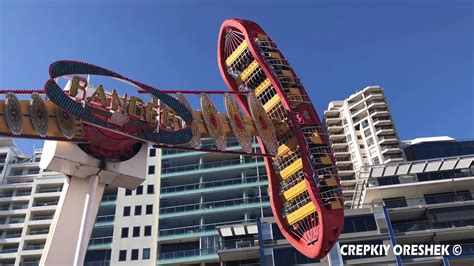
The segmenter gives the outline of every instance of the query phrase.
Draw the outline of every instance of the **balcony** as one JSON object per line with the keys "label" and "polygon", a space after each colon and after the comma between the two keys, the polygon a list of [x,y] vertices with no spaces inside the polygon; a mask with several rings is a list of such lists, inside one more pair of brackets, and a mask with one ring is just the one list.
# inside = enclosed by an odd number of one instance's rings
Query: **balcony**
{"label": "balcony", "polygon": [[176,176],[180,176],[189,174],[194,175],[199,174],[220,172],[228,170],[246,169],[246,168],[262,166],[263,164],[263,158],[259,157],[255,158],[250,158],[217,162],[181,166],[162,168],[161,178],[167,178]]}
{"label": "balcony", "polygon": [[385,146],[381,146],[381,152],[383,155],[386,154],[401,153],[401,150],[398,145],[383,145]]}
{"label": "balcony", "polygon": [[378,137],[379,143],[380,145],[389,144],[397,143],[399,142],[397,137],[393,134],[393,135],[380,136]]}
{"label": "balcony", "polygon": [[267,176],[253,176],[251,177],[239,178],[209,182],[198,183],[186,185],[167,187],[161,189],[160,198],[168,198],[194,194],[201,193],[205,193],[219,191],[233,190],[246,188],[251,187],[260,186],[264,186],[268,185]]}
{"label": "balcony", "polygon": [[86,261],[84,262],[84,266],[110,266],[110,260],[102,260],[98,261]]}
{"label": "balcony", "polygon": [[381,127],[376,127],[376,135],[390,135],[395,134],[395,132],[393,128],[394,127],[387,126],[383,126]]}
{"label": "balcony", "polygon": [[222,226],[227,225],[238,224],[251,223],[256,221],[254,220],[243,220],[239,221],[234,221],[217,223],[211,224],[190,226],[177,228],[165,229],[159,231],[159,241],[160,243],[180,240],[185,239],[196,238],[213,235],[217,235],[218,233],[216,229],[217,226]]}
{"label": "balcony", "polygon": [[0,249],[0,254],[15,253],[19,250],[18,249],[17,247],[15,248],[3,248],[1,251]]}
{"label": "balcony", "polygon": [[385,97],[384,96],[382,93],[372,93],[367,96],[366,94],[366,101],[380,100],[384,100]]}
{"label": "balcony", "polygon": [[397,208],[418,206],[423,205],[444,204],[456,202],[466,202],[474,200],[470,192],[460,192],[456,193],[452,192],[450,193],[446,193],[435,195],[425,195],[424,197],[404,198],[388,199],[384,199],[384,204],[389,208]]}
{"label": "balcony", "polygon": [[182,217],[196,215],[234,211],[255,208],[266,207],[270,206],[269,197],[265,196],[266,197],[244,198],[235,199],[227,200],[201,203],[167,207],[160,208],[160,219]]}
{"label": "balcony", "polygon": [[330,138],[331,141],[344,140],[346,139],[346,136],[342,133],[340,134],[330,134],[329,138]]}
{"label": "balcony", "polygon": [[101,204],[102,206],[107,205],[115,205],[116,203],[117,195],[106,195],[102,197]]}
{"label": "balcony", "polygon": [[369,111],[369,112],[371,116],[371,117],[376,118],[374,117],[388,116],[389,114],[388,110],[385,108],[374,108]]}
{"label": "balcony", "polygon": [[88,250],[96,250],[107,249],[111,249],[112,245],[113,237],[109,237],[91,238],[89,243]]}
{"label": "balcony", "polygon": [[200,263],[208,261],[214,261],[219,259],[217,252],[217,247],[211,247],[213,248],[201,249],[185,250],[179,251],[159,253],[158,258],[157,265],[173,264],[190,263],[194,262],[196,263]]}
{"label": "balcony", "polygon": [[372,120],[375,127],[382,126],[392,125],[392,121],[391,121],[390,117],[386,116],[388,117],[375,118]]}
{"label": "balcony", "polygon": [[354,175],[354,171],[352,167],[338,167],[337,170],[338,168],[338,173],[341,177],[342,179],[342,176],[350,176]]}
{"label": "balcony", "polygon": [[331,141],[331,142],[333,149],[335,149],[344,148],[348,146],[347,142],[344,140],[340,141],[342,140],[336,140],[338,141],[334,140],[336,141]]}
{"label": "balcony", "polygon": [[[198,151],[178,150],[162,150],[162,158],[164,159],[168,159],[175,158],[183,156],[192,156],[206,154],[207,152]],[[227,144],[227,150],[237,150],[241,149],[240,145],[237,141],[233,140],[234,141],[229,141]],[[217,149],[214,143],[210,142],[211,143],[202,144],[201,146],[202,148],[213,149]],[[258,148],[258,146],[257,142],[253,145]]]}
{"label": "balcony", "polygon": [[109,226],[114,225],[115,215],[104,215],[102,216],[97,216],[94,227]]}
{"label": "balcony", "polygon": [[445,229],[447,228],[452,229],[462,227],[474,226],[474,217],[467,217],[460,219],[452,219],[433,221],[420,221],[414,222],[396,223],[392,223],[394,233],[404,233],[416,231],[432,230],[439,229]]}

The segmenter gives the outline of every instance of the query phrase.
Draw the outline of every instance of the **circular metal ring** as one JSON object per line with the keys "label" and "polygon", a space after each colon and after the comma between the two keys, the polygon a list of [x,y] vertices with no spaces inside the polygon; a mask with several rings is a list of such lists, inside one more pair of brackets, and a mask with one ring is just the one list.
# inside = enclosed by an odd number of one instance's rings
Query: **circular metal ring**
{"label": "circular metal ring", "polygon": [[23,120],[22,122],[23,115],[19,101],[15,94],[9,92],[6,96],[4,109],[5,115],[6,120],[8,128],[10,129],[13,135],[19,135],[22,133],[23,125]]}
{"label": "circular metal ring", "polygon": [[48,132],[48,127],[49,125],[47,109],[45,103],[41,97],[38,93],[34,92],[31,96],[29,107],[29,112],[32,125],[35,130],[41,137],[45,137]]}
{"label": "circular metal ring", "polygon": [[201,138],[200,134],[199,125],[196,120],[194,113],[189,103],[185,97],[180,93],[177,93],[176,96],[177,100],[185,106],[191,113],[193,118],[190,126],[192,131],[192,135],[193,135],[189,143],[192,147],[196,149],[200,149],[201,147]]}
{"label": "circular metal ring", "polygon": [[67,112],[56,106],[55,109],[55,113],[57,122],[60,130],[65,138],[70,139],[72,139],[75,135],[75,127],[76,127],[75,123],[75,119],[72,115]]}
{"label": "circular metal ring", "polygon": [[202,93],[200,96],[200,101],[202,112],[204,122],[207,130],[210,136],[214,141],[218,149],[222,151],[226,149],[227,145],[227,140],[223,123],[218,112],[211,99],[207,94]]}
{"label": "circular metal ring", "polygon": [[273,122],[265,111],[264,107],[258,99],[253,93],[248,93],[248,103],[251,114],[254,121],[255,126],[259,135],[263,142],[267,150],[267,152],[273,155],[276,155],[278,151],[278,145],[276,131]]}
{"label": "circular metal ring", "polygon": [[226,109],[231,128],[233,132],[235,137],[244,151],[248,153],[252,153],[252,140],[249,128],[248,127],[245,122],[245,118],[237,104],[231,94],[227,93],[224,95],[225,105]]}

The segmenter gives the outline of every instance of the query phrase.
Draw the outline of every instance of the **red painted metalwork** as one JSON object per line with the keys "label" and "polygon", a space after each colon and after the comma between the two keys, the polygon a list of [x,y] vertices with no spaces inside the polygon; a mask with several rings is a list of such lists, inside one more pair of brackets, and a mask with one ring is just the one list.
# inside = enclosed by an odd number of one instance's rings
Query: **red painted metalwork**
{"label": "red painted metalwork", "polygon": [[[262,28],[254,22],[240,19],[225,20],[221,27],[218,42],[218,63],[221,74],[228,88],[233,92],[239,91],[235,78],[228,73],[225,61],[230,54],[225,50],[226,40],[226,34],[230,31],[235,31],[242,35],[252,55],[279,95],[282,104],[287,113],[287,121],[290,129],[296,135],[303,164],[304,177],[311,200],[317,207],[317,222],[311,232],[316,240],[310,244],[304,240],[304,236],[299,236],[292,231],[282,215],[283,204],[279,195],[279,183],[278,174],[271,158],[264,158],[267,174],[269,178],[269,188],[272,211],[282,233],[289,242],[304,255],[311,258],[320,258],[326,256],[339,237],[343,226],[343,208],[333,209],[324,204],[321,194],[323,189],[319,187],[317,173],[318,169],[314,169],[315,162],[304,137],[302,127],[311,125],[323,128],[316,112],[308,97],[306,92],[301,85],[300,93],[307,101],[306,103],[302,101],[297,108],[292,107],[278,78],[269,67],[256,42],[259,34],[266,35]],[[249,108],[246,98],[242,95],[236,95],[248,116]],[[322,137],[323,142],[329,146],[327,135]],[[262,150],[266,149],[261,140],[257,137]],[[333,156],[331,154],[331,163],[335,164]],[[337,184],[340,184],[339,177],[336,176]],[[343,205],[341,197],[339,198],[340,204]],[[297,75],[291,70],[294,77]]]}

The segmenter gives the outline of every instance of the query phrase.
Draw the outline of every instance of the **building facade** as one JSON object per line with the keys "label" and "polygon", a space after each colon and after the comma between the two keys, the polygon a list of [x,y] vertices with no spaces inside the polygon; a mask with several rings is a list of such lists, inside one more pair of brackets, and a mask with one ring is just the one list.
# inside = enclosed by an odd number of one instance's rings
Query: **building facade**
{"label": "building facade", "polygon": [[474,154],[474,140],[457,140],[453,138],[446,136],[441,136],[437,137],[418,138],[411,140],[407,141],[403,141],[403,147],[406,159],[410,161],[445,157],[449,157],[467,155]]}
{"label": "building facade", "polygon": [[[219,237],[216,227],[231,224],[245,224],[252,223],[263,217],[272,216],[267,188],[268,182],[262,158],[230,154],[189,151],[163,150],[162,159],[159,226],[158,247],[159,254],[157,264],[162,265],[220,265],[220,261],[217,251],[219,247]],[[228,149],[233,150],[239,149],[238,143],[231,140],[228,144]],[[210,141],[204,141],[203,146],[207,148],[213,147]],[[256,142],[253,147],[258,148]]]}
{"label": "building facade", "polygon": [[347,208],[349,207],[354,192],[357,176],[357,172],[361,167],[369,165],[385,164],[399,162],[404,160],[404,156],[400,140],[392,119],[390,111],[382,88],[378,86],[369,86],[345,99],[340,101],[332,101],[324,113],[324,121],[326,125],[334,153]]}

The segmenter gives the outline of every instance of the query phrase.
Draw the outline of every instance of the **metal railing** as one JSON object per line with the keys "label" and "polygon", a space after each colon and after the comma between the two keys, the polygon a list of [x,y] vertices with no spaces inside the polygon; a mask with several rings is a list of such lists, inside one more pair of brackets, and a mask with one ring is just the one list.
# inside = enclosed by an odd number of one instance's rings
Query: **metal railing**
{"label": "metal railing", "polygon": [[263,196],[261,197],[243,198],[218,201],[201,203],[167,207],[160,208],[160,214],[164,214],[184,212],[192,211],[209,209],[226,207],[242,205],[249,204],[269,202],[269,196]]}
{"label": "metal railing", "polygon": [[165,194],[166,193],[180,192],[201,189],[210,188],[214,188],[232,185],[246,184],[251,183],[256,183],[262,181],[267,180],[266,174],[261,176],[255,176],[234,178],[232,179],[214,181],[198,183],[169,187],[165,187],[161,188],[161,193]]}
{"label": "metal railing", "polygon": [[96,220],[96,224],[98,222],[113,222],[115,219],[115,215],[105,215],[101,216],[97,216]]}
{"label": "metal railing", "polygon": [[226,240],[219,241],[219,249],[221,250],[236,249],[252,247],[258,247],[259,243],[258,242],[258,238],[249,237],[249,238],[240,239]]}
{"label": "metal railing", "polygon": [[113,237],[101,237],[99,238],[91,238],[89,244],[90,245],[99,245],[112,243]]}
{"label": "metal railing", "polygon": [[418,231],[434,229],[452,228],[457,227],[474,226],[474,217],[466,217],[463,219],[456,218],[443,220],[433,221],[420,221],[412,222],[396,223],[392,223],[392,226],[395,233],[401,233],[414,231]]}
{"label": "metal railing", "polygon": [[166,174],[173,173],[191,171],[205,169],[214,169],[218,167],[222,167],[227,166],[244,164],[248,163],[252,163],[263,162],[263,158],[259,157],[254,157],[256,158],[248,158],[235,160],[231,160],[218,162],[207,163],[179,166],[163,168],[162,170],[162,174]]}
{"label": "metal railing", "polygon": [[190,234],[206,232],[215,231],[216,231],[217,234],[216,227],[219,226],[238,224],[249,223],[253,223],[257,220],[254,219],[250,219],[252,220],[246,220],[234,221],[217,223],[201,225],[189,226],[176,228],[164,229],[159,231],[159,236],[163,237],[164,236],[172,236],[186,234]]}
{"label": "metal railing", "polygon": [[181,258],[190,257],[201,256],[208,255],[212,255],[217,253],[217,247],[211,247],[213,248],[199,249],[183,250],[179,251],[167,252],[160,253],[158,256],[158,260],[165,260]]}

